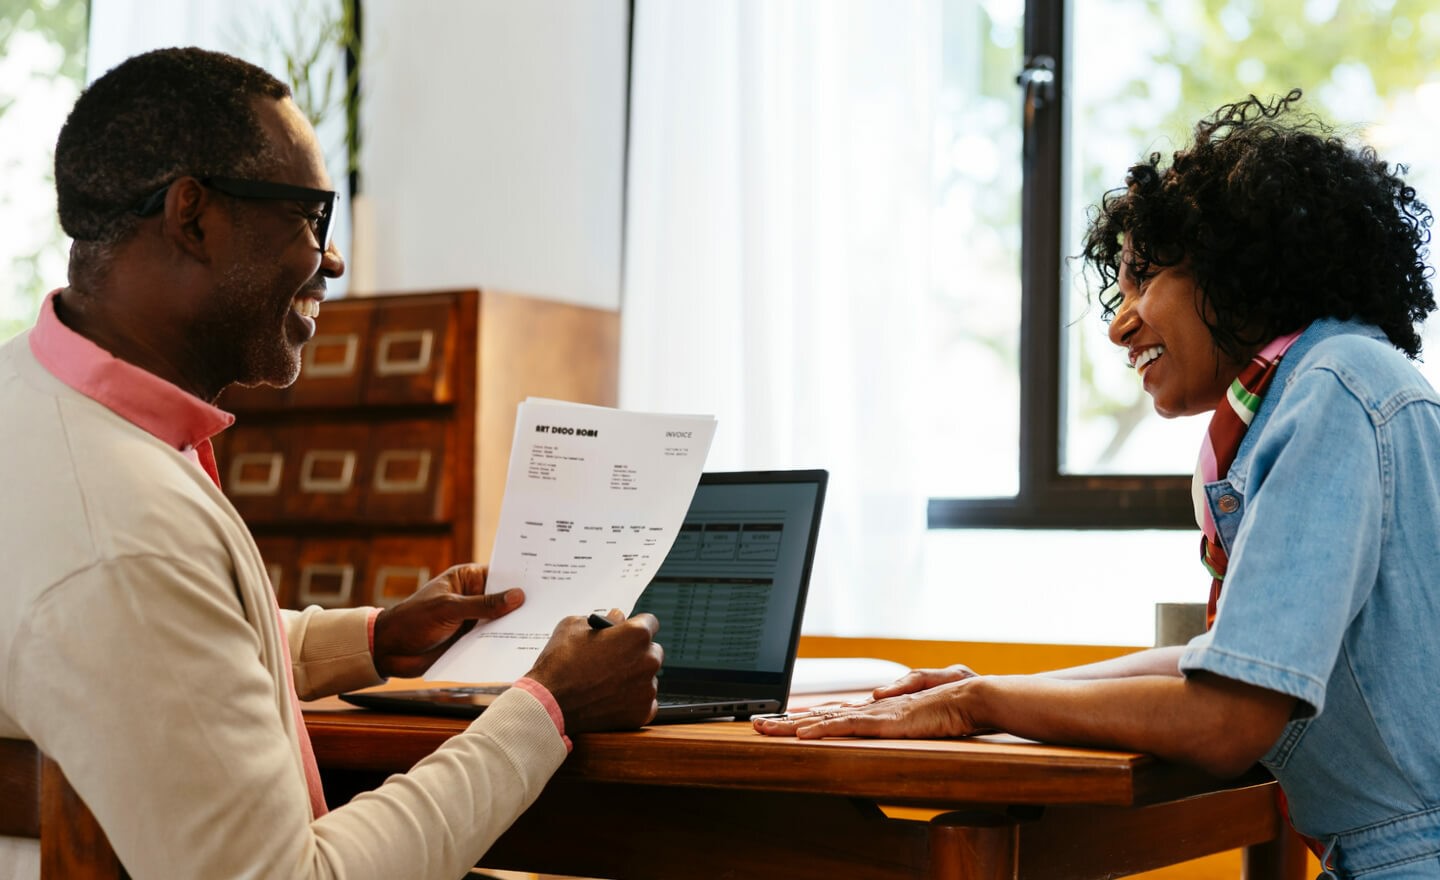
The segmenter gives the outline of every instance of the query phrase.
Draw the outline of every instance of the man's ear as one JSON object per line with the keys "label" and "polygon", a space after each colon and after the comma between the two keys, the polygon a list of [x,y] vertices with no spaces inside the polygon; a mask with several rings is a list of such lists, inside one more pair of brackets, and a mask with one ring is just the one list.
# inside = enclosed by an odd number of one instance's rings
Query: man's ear
{"label": "man's ear", "polygon": [[176,247],[202,264],[212,261],[217,225],[222,219],[218,204],[210,191],[195,178],[187,176],[178,179],[170,186],[165,199],[162,228],[164,236]]}

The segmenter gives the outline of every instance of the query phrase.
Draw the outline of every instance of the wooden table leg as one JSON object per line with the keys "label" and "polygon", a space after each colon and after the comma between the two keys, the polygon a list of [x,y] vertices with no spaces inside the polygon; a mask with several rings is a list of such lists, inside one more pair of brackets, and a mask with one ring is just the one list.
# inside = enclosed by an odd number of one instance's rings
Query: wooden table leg
{"label": "wooden table leg", "polygon": [[1286,826],[1281,829],[1278,837],[1265,843],[1253,845],[1245,849],[1242,866],[1242,879],[1247,880],[1303,880],[1307,875],[1309,850],[1299,835]]}
{"label": "wooden table leg", "polygon": [[45,880],[52,878],[69,878],[73,880],[128,880],[128,876],[93,814],[68,782],[58,764],[48,758],[43,758],[41,772],[40,834],[41,844],[41,877]]}
{"label": "wooden table leg", "polygon": [[952,812],[939,815],[930,820],[930,859],[928,876],[934,880],[952,880],[959,877],[968,880],[1012,880],[1016,875],[1018,839],[1017,823],[1007,815],[991,812]]}

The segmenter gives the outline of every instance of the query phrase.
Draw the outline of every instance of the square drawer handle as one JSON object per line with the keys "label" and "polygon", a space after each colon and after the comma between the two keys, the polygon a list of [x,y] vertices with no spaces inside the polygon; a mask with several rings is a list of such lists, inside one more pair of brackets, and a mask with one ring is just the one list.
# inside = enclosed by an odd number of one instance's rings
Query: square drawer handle
{"label": "square drawer handle", "polygon": [[[297,592],[297,597],[302,605],[319,605],[327,607],[341,607],[349,604],[353,592],[354,566],[347,564],[315,564],[302,567]],[[338,578],[338,587],[334,589],[316,589],[315,581],[322,579]]]}
{"label": "square drawer handle", "polygon": [[[371,600],[372,604],[385,608],[392,607],[407,598],[430,580],[430,570],[426,566],[383,566],[378,569],[374,580]],[[401,595],[389,594],[385,588],[387,584],[392,578],[404,580],[407,585],[413,581],[413,585],[409,591]]]}
{"label": "square drawer handle", "polygon": [[[348,450],[311,450],[306,452],[302,460],[299,481],[301,491],[319,494],[335,494],[347,492],[353,484],[356,458],[356,452]],[[315,471],[320,464],[333,464],[337,462],[340,466],[340,474],[336,476],[316,476]]]}
{"label": "square drawer handle", "polygon": [[[433,332],[429,329],[414,331],[387,331],[380,336],[375,371],[377,376],[414,375],[426,372],[430,365],[433,347]],[[392,349],[398,345],[418,342],[418,352],[412,357],[392,357]]]}
{"label": "square drawer handle", "polygon": [[[428,450],[385,450],[377,457],[374,474],[373,487],[378,492],[392,494],[416,493],[425,491],[429,483],[429,473],[432,453]],[[415,472],[414,477],[397,479],[391,477],[389,472],[392,465],[414,462]]]}
{"label": "square drawer handle", "polygon": [[[354,333],[345,334],[323,334],[314,336],[305,348],[302,357],[303,368],[302,373],[305,378],[332,378],[354,375],[359,345],[358,335]],[[337,362],[320,363],[316,360],[319,350],[344,345],[344,356]]]}
{"label": "square drawer handle", "polygon": [[[226,486],[227,492],[233,496],[270,496],[278,494],[283,467],[283,454],[279,452],[237,453],[231,460]],[[263,478],[247,477],[247,471],[256,466],[264,466],[267,472]]]}

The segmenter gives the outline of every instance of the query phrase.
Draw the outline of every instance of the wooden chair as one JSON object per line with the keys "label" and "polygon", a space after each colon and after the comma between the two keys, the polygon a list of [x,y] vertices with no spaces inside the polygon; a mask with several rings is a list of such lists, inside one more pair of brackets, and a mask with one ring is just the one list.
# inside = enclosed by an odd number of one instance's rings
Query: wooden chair
{"label": "wooden chair", "polygon": [[58,764],[48,759],[29,741],[0,738],[0,835],[39,838],[41,851],[41,880],[128,880],[128,876],[92,813],[69,784]]}

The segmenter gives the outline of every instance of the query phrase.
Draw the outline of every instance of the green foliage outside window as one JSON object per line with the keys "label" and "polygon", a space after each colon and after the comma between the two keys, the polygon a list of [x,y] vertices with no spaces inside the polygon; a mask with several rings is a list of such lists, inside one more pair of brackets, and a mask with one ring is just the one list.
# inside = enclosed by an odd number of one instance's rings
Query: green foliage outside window
{"label": "green foliage outside window", "polygon": [[[0,257],[0,277],[10,281],[0,293],[0,340],[10,337],[30,326],[46,291],[64,280],[53,276],[54,266],[64,267],[65,238],[54,215],[53,142],[59,131],[38,131],[16,128],[29,109],[21,102],[45,99],[58,82],[72,101],[84,82],[88,24],[88,0],[0,0],[0,149],[0,178],[6,182],[0,189]],[[41,230],[39,247],[18,247],[19,232],[25,233],[33,244],[35,230]]]}
{"label": "green foliage outside window", "polygon": [[[1267,98],[1300,86],[1305,92],[1304,107],[1347,133],[1369,141],[1388,160],[1410,163],[1412,184],[1438,180],[1431,152],[1405,154],[1401,145],[1387,142],[1386,120],[1404,115],[1421,87],[1440,88],[1440,7],[1432,0],[1133,0],[1109,3],[1107,32],[1115,38],[1104,45],[1078,44],[1072,56],[1072,77],[1085,75],[1078,66],[1108,67],[1116,56],[1134,57],[1143,76],[1122,77],[1107,93],[1105,103],[1072,105],[1071,114],[1111,137],[1137,145],[1126,163],[1154,150],[1163,154],[1186,142],[1197,119],[1221,105],[1254,94]],[[1119,452],[1144,420],[1155,419],[1149,399],[1129,375],[1109,384],[1098,375],[1097,364],[1111,357],[1109,344],[1087,320],[1071,329],[1071,340],[1078,352],[1070,398],[1075,420],[1110,424],[1109,441],[1075,465],[1078,471],[1124,464],[1134,457]],[[1072,240],[1084,218],[1078,210],[1123,183],[1124,168],[1090,153],[1079,143],[1069,169],[1080,177],[1070,189],[1076,208],[1070,219]],[[1422,189],[1421,197],[1440,208],[1440,193]],[[1101,11],[1082,2],[1074,8],[1076,17]],[[1086,306],[1077,301],[1077,316]]]}

